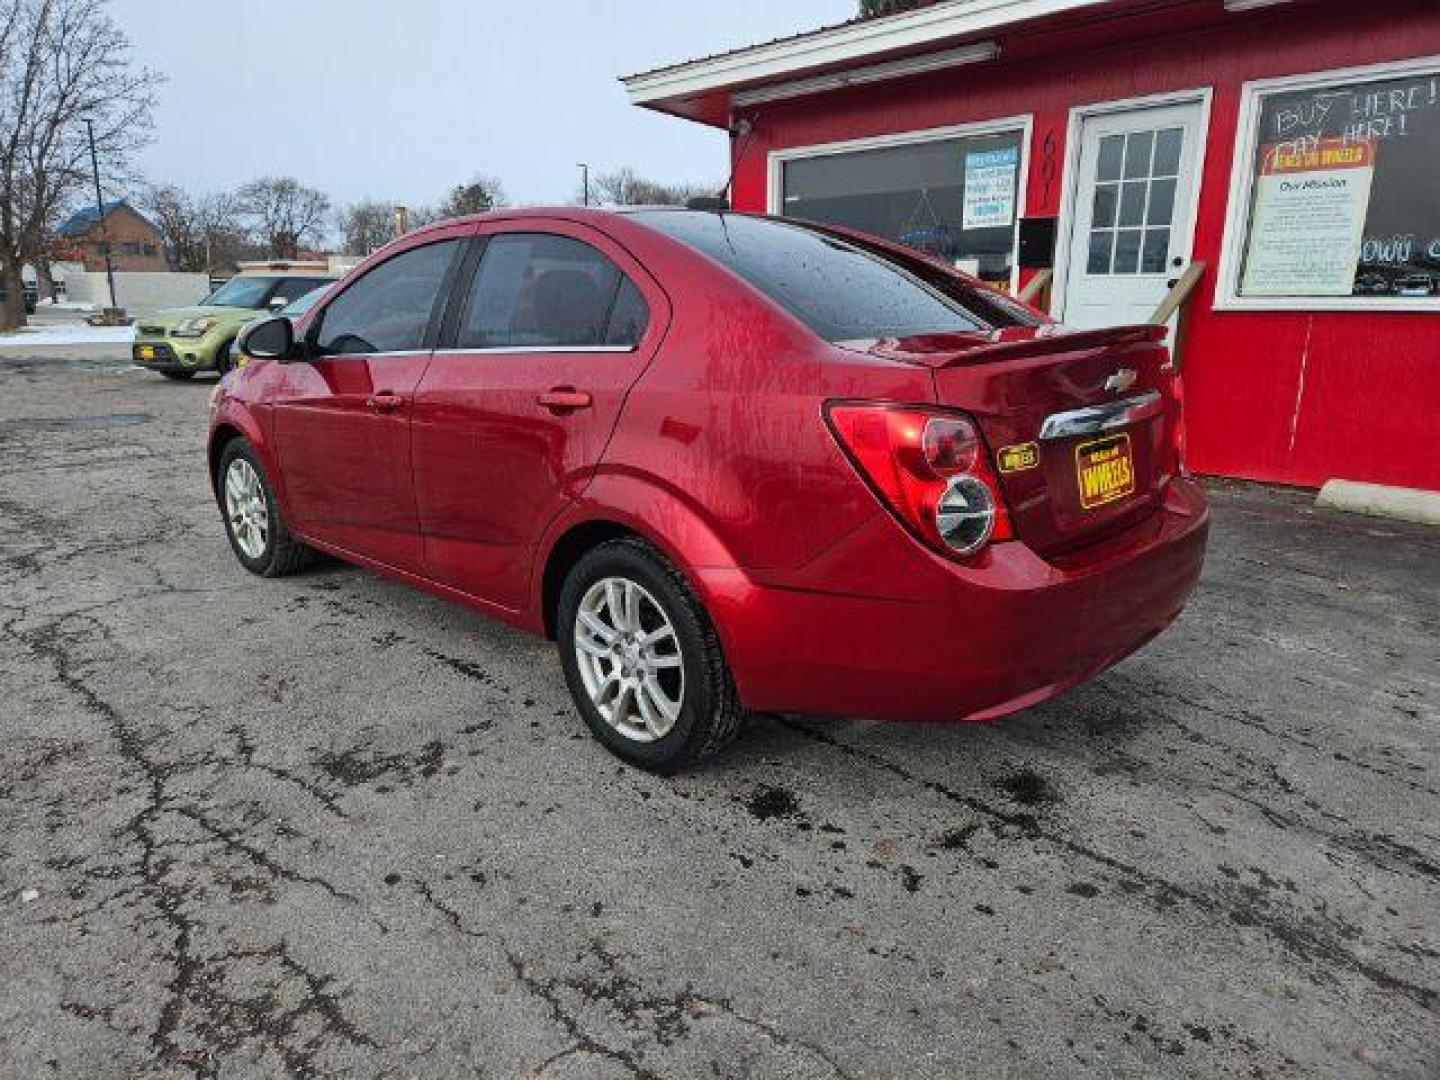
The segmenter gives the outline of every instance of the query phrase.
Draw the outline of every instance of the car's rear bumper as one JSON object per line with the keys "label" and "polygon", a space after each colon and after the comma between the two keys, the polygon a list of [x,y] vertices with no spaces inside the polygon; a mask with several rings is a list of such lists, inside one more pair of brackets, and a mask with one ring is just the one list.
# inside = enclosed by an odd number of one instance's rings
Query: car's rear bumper
{"label": "car's rear bumper", "polygon": [[735,571],[700,572],[699,577],[724,641],[742,700],[753,710],[840,714],[902,720],[991,719],[1053,697],[1134,652],[1174,621],[1200,578],[1208,532],[1208,513],[1201,490],[1190,481],[1175,482],[1162,509],[1124,534],[1062,559],[1043,560],[1020,542],[996,544],[974,567],[951,563],[922,551],[886,518],[839,545],[805,581],[774,585]]}

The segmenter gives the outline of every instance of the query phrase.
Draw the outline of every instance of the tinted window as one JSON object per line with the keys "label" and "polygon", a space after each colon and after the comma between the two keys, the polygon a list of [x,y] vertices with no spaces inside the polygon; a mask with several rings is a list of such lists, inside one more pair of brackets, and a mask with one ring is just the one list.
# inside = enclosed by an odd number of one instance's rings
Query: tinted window
{"label": "tinted window", "polygon": [[265,296],[270,289],[273,279],[265,277],[235,277],[223,285],[202,303],[206,305],[242,308],[259,308],[263,306]]}
{"label": "tinted window", "polygon": [[[588,244],[565,237],[536,233],[498,235],[489,242],[474,281],[457,338],[459,348],[582,347],[636,342],[648,318],[642,299],[621,272],[609,259]],[[625,305],[619,317],[629,325],[613,324],[619,340],[611,343],[612,316],[624,298]]]}
{"label": "tinted window", "polygon": [[310,278],[288,278],[281,281],[272,296],[271,303],[282,298],[288,304],[328,284],[328,279]]}
{"label": "tinted window", "polygon": [[325,353],[368,353],[410,351],[423,348],[429,323],[446,274],[458,247],[458,241],[445,241],[409,250],[366,272],[323,310],[316,344]]}
{"label": "tinted window", "polygon": [[637,287],[627,278],[622,280],[610,318],[605,344],[610,345],[637,346],[648,327],[649,313],[648,305]]}
{"label": "tinted window", "polygon": [[800,319],[824,340],[838,341],[977,329],[983,323],[962,304],[958,277],[952,295],[881,254],[797,225],[731,214],[657,211],[639,213],[637,217],[724,265]]}

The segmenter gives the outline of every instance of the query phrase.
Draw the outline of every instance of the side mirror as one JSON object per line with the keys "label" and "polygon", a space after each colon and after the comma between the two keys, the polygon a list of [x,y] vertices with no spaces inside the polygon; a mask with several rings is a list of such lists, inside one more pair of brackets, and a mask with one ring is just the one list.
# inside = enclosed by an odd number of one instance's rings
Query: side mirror
{"label": "side mirror", "polygon": [[237,341],[238,350],[252,358],[274,360],[280,363],[286,363],[298,358],[293,326],[287,317],[273,317],[253,324],[243,330]]}

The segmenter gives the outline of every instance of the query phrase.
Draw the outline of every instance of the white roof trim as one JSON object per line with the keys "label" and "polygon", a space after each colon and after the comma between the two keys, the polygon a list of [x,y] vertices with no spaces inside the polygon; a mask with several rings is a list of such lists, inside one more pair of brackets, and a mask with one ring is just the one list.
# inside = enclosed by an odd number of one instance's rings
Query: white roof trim
{"label": "white roof trim", "polygon": [[1012,24],[1104,4],[1111,0],[953,0],[904,13],[852,23],[815,33],[674,66],[621,79],[633,104],[644,105],[675,98],[728,90],[740,84],[783,78],[826,65],[845,64],[886,52],[919,48],[973,34],[984,34]]}
{"label": "white roof trim", "polygon": [[777,83],[734,93],[734,104],[742,107],[833,90],[849,86],[868,84],[942,69],[965,64],[993,60],[1000,55],[1000,47],[992,40],[904,59],[859,67],[813,77]]}

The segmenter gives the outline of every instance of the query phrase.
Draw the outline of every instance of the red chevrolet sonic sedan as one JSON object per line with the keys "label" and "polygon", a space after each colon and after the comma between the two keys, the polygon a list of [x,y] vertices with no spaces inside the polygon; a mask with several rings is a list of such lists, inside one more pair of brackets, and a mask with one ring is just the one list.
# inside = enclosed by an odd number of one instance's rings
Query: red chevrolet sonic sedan
{"label": "red chevrolet sonic sedan", "polygon": [[316,549],[373,568],[557,640],[568,686],[589,727],[616,755],[646,768],[672,770],[722,747],[748,711],[844,714],[908,720],[991,719],[1054,696],[1137,649],[1175,620],[1200,575],[1209,523],[1204,498],[1184,469],[1179,380],[1155,327],[1076,332],[912,249],[833,227],[729,212],[662,209],[610,212],[566,209],[500,213],[436,224],[409,235],[370,258],[294,326],[283,317],[254,325],[240,343],[250,361],[217,388],[209,440],[210,472],[234,553],[248,570],[269,577],[299,569]]}

